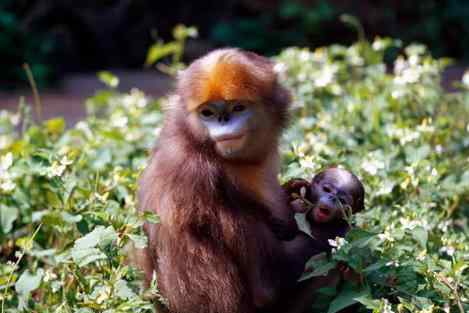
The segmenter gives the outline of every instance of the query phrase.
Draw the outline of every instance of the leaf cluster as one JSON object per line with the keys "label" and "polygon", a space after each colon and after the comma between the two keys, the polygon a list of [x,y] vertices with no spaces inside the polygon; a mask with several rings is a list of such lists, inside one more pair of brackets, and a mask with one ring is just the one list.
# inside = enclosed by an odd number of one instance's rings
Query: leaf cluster
{"label": "leaf cluster", "polygon": [[[366,211],[353,217],[356,228],[344,238],[337,238],[331,259],[317,266],[316,274],[326,272],[338,262],[345,263],[364,278],[359,285],[345,284],[338,290],[320,290],[318,297],[329,297],[329,307],[317,310],[333,312],[359,301],[362,310],[377,312],[461,312],[469,309],[469,234],[468,230],[469,198],[469,78],[459,84],[460,92],[448,94],[440,88],[441,71],[448,61],[433,59],[422,45],[407,46],[390,68],[382,62],[387,49],[401,43],[394,40],[377,38],[373,43],[361,41],[349,47],[334,45],[314,50],[292,48],[285,50],[275,58],[281,81],[293,91],[292,121],[282,143],[282,180],[298,177],[309,178],[323,168],[334,165],[346,167],[358,175],[366,187]],[[87,100],[88,117],[69,129],[62,119],[52,119],[39,124],[32,123],[26,106],[21,106],[17,113],[0,112],[0,290],[1,312],[150,312],[155,309],[145,296],[141,273],[129,265],[132,255],[128,246],[144,247],[147,240],[142,231],[143,221],[157,222],[157,216],[138,214],[136,208],[137,179],[162,126],[162,106],[167,99],[150,100],[137,90],[119,94],[115,88],[119,80],[106,71],[99,75],[110,88],[98,92]]]}

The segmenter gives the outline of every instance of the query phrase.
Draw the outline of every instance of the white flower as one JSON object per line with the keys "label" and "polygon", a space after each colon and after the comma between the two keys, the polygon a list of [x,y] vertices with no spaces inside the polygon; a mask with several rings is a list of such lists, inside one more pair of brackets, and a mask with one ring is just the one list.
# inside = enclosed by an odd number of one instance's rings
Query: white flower
{"label": "white flower", "polygon": [[393,267],[399,267],[400,265],[398,261],[397,260],[393,260],[388,262],[387,261],[386,266]]}
{"label": "white flower", "polygon": [[393,99],[397,99],[401,98],[406,95],[406,94],[405,90],[404,90],[400,88],[396,89],[391,92],[391,95]]}
{"label": "white flower", "polygon": [[96,298],[96,303],[100,304],[109,299],[111,292],[111,288],[107,286],[102,286],[104,287],[99,288],[98,295]]}
{"label": "white flower", "polygon": [[13,163],[13,154],[10,152],[9,152],[0,159],[0,170],[7,171]]}
{"label": "white flower", "polygon": [[423,250],[417,255],[416,260],[420,261],[424,261],[426,256],[427,256],[427,251],[425,250]]}
{"label": "white flower", "polygon": [[394,239],[388,231],[383,232],[385,233],[378,234],[378,238],[383,241],[395,242],[394,241]]}
{"label": "white flower", "polygon": [[16,186],[16,184],[11,180],[7,180],[3,182],[2,182],[0,186],[0,190],[1,189],[6,192],[9,192],[13,190]]}
{"label": "white flower", "polygon": [[394,71],[395,75],[399,75],[407,66],[407,64],[404,58],[400,56],[400,57],[397,58],[394,64]]}
{"label": "white flower", "polygon": [[303,62],[307,62],[311,57],[311,53],[307,50],[302,50],[299,55],[299,59]]}
{"label": "white flower", "polygon": [[48,168],[47,177],[51,178],[54,177],[58,177],[62,176],[68,165],[72,164],[74,162],[66,157],[68,156],[64,156],[60,161],[53,161],[52,165]]}
{"label": "white flower", "polygon": [[408,61],[411,66],[415,66],[418,65],[420,59],[418,55],[411,55],[408,59]]}
{"label": "white flower", "polygon": [[453,256],[455,252],[455,248],[451,246],[445,246],[441,248],[440,248],[439,252],[441,253],[445,253],[449,256]]}
{"label": "white flower", "polygon": [[59,163],[60,162],[54,161],[48,171],[47,176],[50,178],[57,176],[62,176],[62,175],[66,168],[66,166]]}
{"label": "white flower", "polygon": [[9,192],[13,190],[16,186],[13,180],[11,175],[8,171],[8,170],[11,166],[13,163],[13,154],[11,153],[7,153],[7,154],[1,157],[0,160],[0,189],[4,191],[5,192]]}
{"label": "white flower", "polygon": [[360,66],[364,65],[364,60],[356,46],[351,46],[351,47],[347,49],[347,58],[351,65]]}
{"label": "white flower", "polygon": [[125,116],[119,116],[117,117],[112,119],[111,122],[112,126],[118,128],[123,128],[127,126],[128,122],[128,118]]}
{"label": "white flower", "polygon": [[422,73],[422,66],[418,64],[419,62],[419,57],[416,55],[412,55],[407,62],[403,57],[399,57],[395,62],[394,67],[394,74],[395,72],[394,83],[397,85],[404,85],[417,82],[420,78]]}
{"label": "white flower", "polygon": [[407,229],[411,230],[418,226],[421,226],[422,224],[420,221],[416,220],[410,220],[406,218],[403,217],[399,219],[399,221],[401,224],[403,229]]}
{"label": "white flower", "polygon": [[384,304],[383,308],[382,313],[394,313],[393,309],[392,311],[392,307],[391,305],[386,298],[385,300],[384,298],[383,303],[384,301],[383,305]]}
{"label": "white flower", "polygon": [[43,280],[46,282],[47,282],[57,279],[57,275],[52,271],[51,270],[47,270],[45,273]]}
{"label": "white flower", "polygon": [[379,170],[384,168],[384,163],[378,160],[365,160],[362,164],[362,168],[371,175],[373,175],[373,176],[377,174]]}
{"label": "white flower", "polygon": [[275,64],[273,69],[274,71],[274,72],[278,73],[282,73],[286,72],[287,68],[286,64],[281,62],[279,62]]}
{"label": "white flower", "polygon": [[319,74],[314,80],[314,85],[319,88],[325,87],[329,84],[333,82],[335,75],[337,71],[337,66],[331,64],[329,65],[325,65],[322,69]]}
{"label": "white flower", "polygon": [[411,83],[414,83],[418,81],[420,77],[420,70],[419,72],[417,68],[407,68],[402,71],[402,73],[394,78],[394,82],[399,85],[403,85]]}
{"label": "white flower", "polygon": [[382,39],[378,38],[376,38],[372,44],[372,46],[373,50],[378,51],[383,50],[385,47],[384,41]]}
{"label": "white flower", "polygon": [[317,166],[316,162],[314,161],[314,157],[310,155],[307,156],[301,159],[300,160],[299,162],[302,168],[307,169],[311,169],[316,170]]}
{"label": "white flower", "polygon": [[336,237],[335,239],[328,239],[328,242],[330,246],[335,248],[339,249],[348,243],[344,238],[340,237]]}
{"label": "white flower", "polygon": [[465,87],[468,88],[469,88],[469,70],[466,70],[462,78],[462,82]]}

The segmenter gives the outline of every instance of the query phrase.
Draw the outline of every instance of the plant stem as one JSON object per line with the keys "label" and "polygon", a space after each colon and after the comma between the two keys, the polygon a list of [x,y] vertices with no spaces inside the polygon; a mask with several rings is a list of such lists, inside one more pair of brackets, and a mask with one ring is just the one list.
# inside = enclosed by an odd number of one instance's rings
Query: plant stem
{"label": "plant stem", "polygon": [[13,277],[13,274],[17,268],[19,263],[20,263],[26,252],[27,248],[30,244],[32,247],[33,241],[34,239],[40,229],[42,225],[42,223],[38,225],[38,226],[30,238],[28,246],[22,250],[22,251],[14,265],[12,270],[8,278],[6,285],[7,286],[4,291],[1,306],[1,313],[5,313],[4,308],[5,300],[7,296],[8,287],[11,285],[11,281]]}
{"label": "plant stem", "polygon": [[42,120],[42,105],[37,87],[36,83],[34,79],[33,74],[30,67],[26,62],[24,65],[23,63],[23,68],[25,71],[33,93],[35,110],[36,112],[36,116],[38,120]]}

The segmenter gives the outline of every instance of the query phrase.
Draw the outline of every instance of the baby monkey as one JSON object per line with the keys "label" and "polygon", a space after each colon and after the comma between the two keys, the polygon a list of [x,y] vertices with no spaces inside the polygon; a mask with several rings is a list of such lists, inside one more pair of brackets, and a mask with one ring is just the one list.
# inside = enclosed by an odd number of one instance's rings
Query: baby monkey
{"label": "baby monkey", "polygon": [[301,179],[294,179],[285,184],[284,187],[288,194],[293,208],[296,213],[303,213],[309,228],[305,230],[315,239],[317,246],[318,252],[330,252],[332,247],[329,244],[328,240],[338,237],[344,237],[350,228],[349,217],[353,214],[360,211],[364,208],[364,187],[360,180],[352,173],[344,169],[332,167],[325,170],[314,176],[311,182]]}
{"label": "baby monkey", "polygon": [[[351,215],[362,210],[364,206],[364,188],[360,180],[352,173],[346,170],[333,167],[325,170],[314,176],[311,182],[297,178],[291,180],[282,186],[287,193],[300,230],[310,235],[314,240],[313,256],[325,253],[330,254],[332,248],[328,241],[337,237],[344,237],[351,227],[350,220]],[[325,287],[332,288],[340,288],[342,282],[347,281],[357,284],[363,284],[363,278],[346,264],[339,261],[336,268],[329,271],[327,275],[314,277],[301,281],[299,290],[297,303],[303,303],[294,313],[311,312],[312,305],[323,305],[317,301],[317,290]],[[355,312],[357,307],[351,306],[339,312]],[[313,268],[305,268],[305,274],[311,272]]]}

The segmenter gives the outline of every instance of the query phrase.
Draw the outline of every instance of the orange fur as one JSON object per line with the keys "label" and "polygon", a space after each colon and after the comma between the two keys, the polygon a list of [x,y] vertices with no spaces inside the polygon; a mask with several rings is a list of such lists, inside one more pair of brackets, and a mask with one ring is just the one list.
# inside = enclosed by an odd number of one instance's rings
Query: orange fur
{"label": "orange fur", "polygon": [[[266,65],[266,59],[258,59],[257,55],[241,54],[238,49],[222,49],[213,52],[193,63],[181,76],[179,80],[180,85],[178,90],[190,90],[190,94],[186,94],[187,104],[187,110],[192,111],[202,104],[209,101],[226,100],[245,100],[256,102],[262,99],[262,97],[271,94],[273,88],[276,82],[276,75],[274,74],[272,64]],[[191,73],[191,78],[184,74],[189,72]]]}

